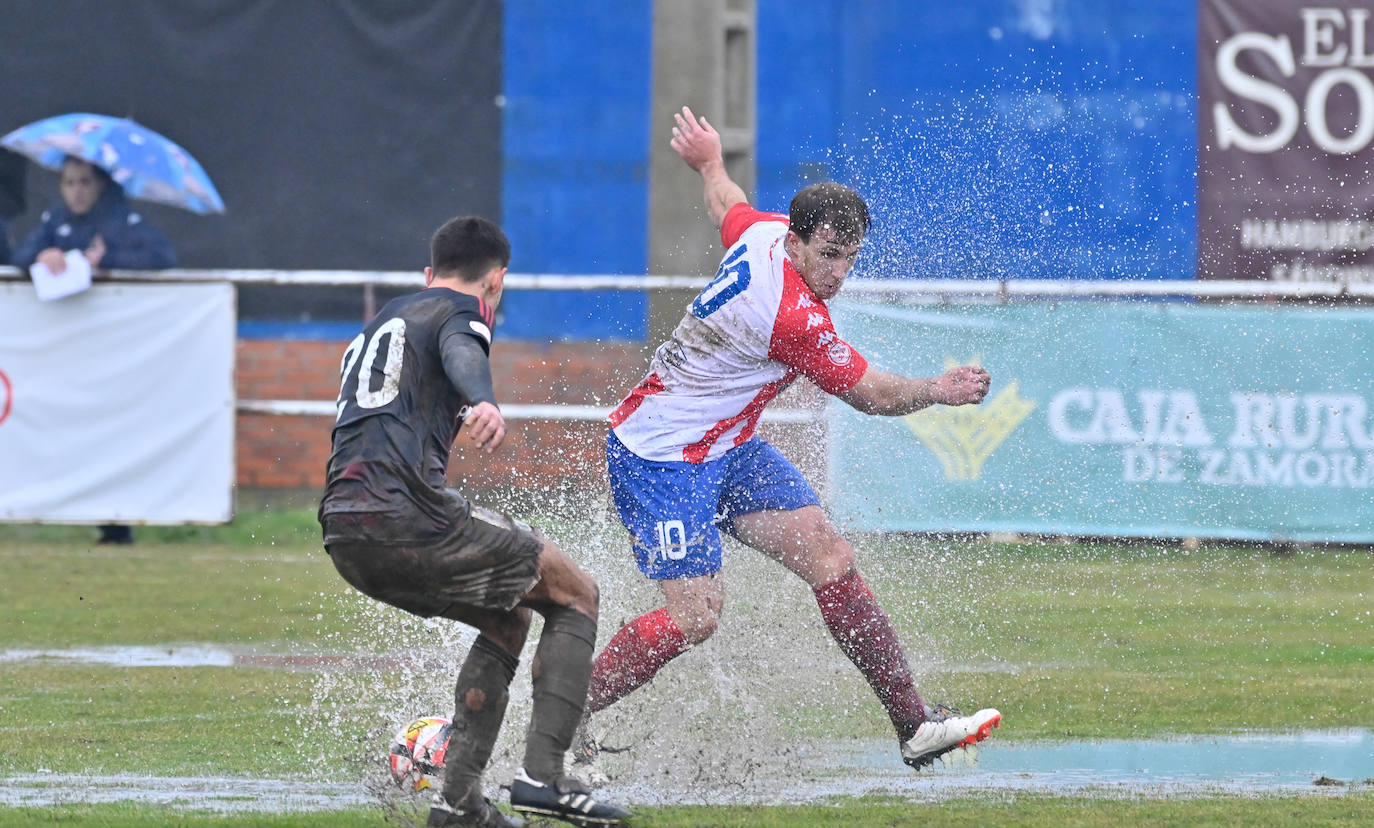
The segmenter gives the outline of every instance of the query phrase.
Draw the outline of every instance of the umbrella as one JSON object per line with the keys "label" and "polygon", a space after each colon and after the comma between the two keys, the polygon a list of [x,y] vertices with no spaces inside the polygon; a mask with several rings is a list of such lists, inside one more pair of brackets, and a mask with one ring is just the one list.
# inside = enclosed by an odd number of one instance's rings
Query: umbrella
{"label": "umbrella", "polygon": [[59,169],[67,156],[78,157],[106,170],[130,197],[179,207],[198,213],[224,213],[225,207],[215,187],[198,162],[180,146],[158,133],[131,120],[89,113],[71,113],[38,121],[19,128],[0,138],[0,144],[48,168]]}

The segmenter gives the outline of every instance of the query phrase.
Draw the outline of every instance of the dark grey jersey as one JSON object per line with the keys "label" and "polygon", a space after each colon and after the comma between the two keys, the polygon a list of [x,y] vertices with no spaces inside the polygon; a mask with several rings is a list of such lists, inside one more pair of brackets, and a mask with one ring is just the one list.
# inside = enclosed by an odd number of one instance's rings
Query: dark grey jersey
{"label": "dark grey jersey", "polygon": [[[453,514],[453,494],[444,489],[449,454],[467,407],[491,398],[488,356],[494,310],[480,298],[445,288],[431,288],[390,301],[346,348],[341,363],[341,385],[320,516],[345,512],[377,514],[385,524],[404,526],[409,539],[447,530]],[[473,376],[486,378],[485,383],[461,380]]]}

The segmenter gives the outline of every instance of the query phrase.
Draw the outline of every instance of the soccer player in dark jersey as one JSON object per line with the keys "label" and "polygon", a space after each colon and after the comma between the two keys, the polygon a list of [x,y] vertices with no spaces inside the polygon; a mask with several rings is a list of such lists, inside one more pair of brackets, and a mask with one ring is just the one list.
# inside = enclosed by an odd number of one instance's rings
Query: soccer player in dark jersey
{"label": "soccer player in dark jersey", "polygon": [[333,445],[319,514],[326,548],[341,576],[362,593],[422,617],[440,616],[468,624],[480,632],[459,671],[442,794],[436,795],[427,821],[430,826],[520,826],[525,822],[502,813],[482,794],[482,778],[505,714],[511,682],[527,637],[532,611],[545,617],[532,665],[533,707],[523,766],[511,784],[511,806],[521,812],[596,825],[621,825],[629,812],[593,797],[582,782],[565,774],[564,757],[583,712],[597,630],[598,586],[561,549],[518,521],[475,505],[445,483],[450,447],[461,430],[488,455],[500,447],[507,432],[495,399],[488,357],[493,321],[510,257],[509,243],[499,227],[480,217],[457,217],[439,227],[431,242],[432,265],[425,269],[427,289],[389,301],[345,350]]}

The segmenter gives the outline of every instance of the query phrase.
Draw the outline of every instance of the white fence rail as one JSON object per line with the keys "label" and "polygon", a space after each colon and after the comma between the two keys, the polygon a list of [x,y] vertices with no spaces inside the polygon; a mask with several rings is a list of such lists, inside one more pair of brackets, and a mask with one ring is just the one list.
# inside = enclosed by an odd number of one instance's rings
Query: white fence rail
{"label": "white fence rail", "polygon": [[[504,418],[515,420],[583,421],[605,421],[612,409],[607,407],[567,404],[502,404],[501,409]],[[239,400],[237,410],[247,413],[285,415],[336,416],[336,404],[332,401],[306,400]],[[810,423],[819,415],[808,410],[790,409],[765,410],[763,418],[764,422],[789,423]]]}
{"label": "white fence rail", "polygon": [[[1374,283],[1159,280],[905,279],[896,280],[852,279],[844,286],[844,297],[927,303],[966,301],[999,303],[1090,298],[1132,299],[1185,298],[1249,301],[1374,299]],[[353,271],[319,270],[172,269],[160,271],[115,271],[112,276],[121,281],[168,283],[227,282],[235,284],[358,287],[366,291],[365,305],[372,308],[371,293],[375,288],[421,288],[425,284],[421,273],[405,271]],[[708,279],[694,276],[510,274],[505,279],[507,290],[688,290],[702,288]],[[510,419],[602,421],[611,409],[584,405],[504,405],[503,414]],[[239,412],[284,415],[334,416],[333,402],[305,400],[238,400]],[[766,411],[765,422],[803,423],[813,421],[818,413],[804,410]],[[27,279],[23,272],[13,267],[0,267],[0,280]]]}
{"label": "white fence rail", "polygon": [[[1201,281],[1176,279],[1056,280],[1014,279],[903,279],[887,280],[855,278],[846,283],[844,296],[873,298],[1030,300],[1062,297],[1113,298],[1187,297],[1217,299],[1263,299],[1374,298],[1374,282],[1279,282],[1244,280]],[[418,288],[424,285],[422,274],[408,271],[355,271],[321,270],[172,269],[160,271],[115,271],[112,276],[122,281],[157,282],[229,282],[234,284]],[[652,290],[701,288],[707,281],[705,277],[669,275],[657,276],[603,274],[511,274],[506,277],[505,288],[516,290]],[[0,280],[25,278],[17,268],[0,266]]]}

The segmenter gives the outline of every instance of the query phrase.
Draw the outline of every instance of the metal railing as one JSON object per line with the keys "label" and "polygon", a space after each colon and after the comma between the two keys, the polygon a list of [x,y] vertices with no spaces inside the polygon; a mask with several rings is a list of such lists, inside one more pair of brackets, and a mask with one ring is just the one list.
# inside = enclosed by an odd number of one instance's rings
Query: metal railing
{"label": "metal railing", "polygon": [[[514,420],[579,421],[606,421],[612,409],[608,407],[571,404],[503,404],[500,409],[504,418]],[[336,416],[337,409],[335,401],[305,400],[238,400],[237,411],[245,413],[283,415]],[[816,419],[818,413],[802,409],[780,409],[776,410],[765,410],[762,420],[766,422],[783,423],[809,423]]]}
{"label": "metal railing", "polygon": [[[1003,279],[852,279],[845,284],[843,297],[929,299],[991,299],[1003,301],[1065,297],[1092,298],[1149,298],[1182,297],[1217,299],[1245,299],[1374,298],[1374,282],[1281,282],[1246,280],[1122,279],[1105,280]],[[229,269],[171,269],[159,271],[111,271],[111,277],[119,281],[164,283],[171,282],[228,282],[236,284],[361,287],[418,288],[424,285],[423,275],[409,271],[267,270]],[[515,290],[629,290],[700,289],[709,280],[701,276],[589,274],[510,274],[506,275],[505,288]],[[0,281],[26,278],[20,269],[0,265]]]}
{"label": "metal railing", "polygon": [[[1059,299],[1108,298],[1120,299],[1187,298],[1249,301],[1374,299],[1374,283],[1159,280],[997,280],[921,279],[879,280],[855,278],[845,285],[843,297],[893,301],[941,302],[970,301],[1002,303]],[[172,269],[160,271],[113,271],[111,277],[122,282],[169,283],[224,282],[255,285],[301,285],[358,287],[365,290],[364,305],[370,316],[375,288],[422,288],[425,280],[418,272],[379,271],[198,269]],[[504,286],[511,290],[622,290],[631,291],[700,289],[709,280],[695,276],[508,274]],[[611,408],[585,405],[533,405],[507,404],[502,409],[507,419],[586,421],[605,421]],[[334,401],[282,400],[238,400],[237,410],[244,413],[280,415],[335,416]],[[813,422],[820,412],[796,409],[766,410],[765,422],[800,423]],[[27,275],[14,267],[0,267],[0,282],[26,279]]]}

